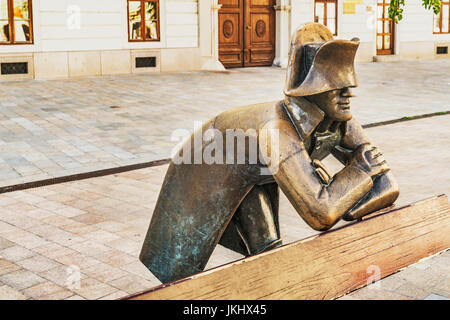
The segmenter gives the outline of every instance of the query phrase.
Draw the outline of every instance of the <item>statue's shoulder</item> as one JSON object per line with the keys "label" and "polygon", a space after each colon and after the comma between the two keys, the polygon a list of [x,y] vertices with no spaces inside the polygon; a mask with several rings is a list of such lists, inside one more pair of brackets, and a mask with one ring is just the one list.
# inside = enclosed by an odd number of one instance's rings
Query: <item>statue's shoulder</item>
{"label": "statue's shoulder", "polygon": [[220,114],[213,119],[214,127],[219,130],[233,128],[237,128],[245,130],[250,129],[260,129],[266,123],[272,120],[279,119],[285,117],[283,108],[279,101],[270,101],[272,102],[267,102],[243,106],[232,108]]}
{"label": "statue's shoulder", "polygon": [[318,106],[306,99],[302,97],[297,97],[293,98],[287,97],[282,101],[284,110],[297,132],[300,137],[304,142],[308,138],[315,129],[324,118],[324,113]]}
{"label": "statue's shoulder", "polygon": [[257,106],[258,111],[252,114],[260,116],[259,123],[260,128],[268,126],[273,127],[277,123],[284,125],[282,126],[288,125],[292,125],[292,122],[287,112],[286,111],[286,107],[282,99],[281,101],[276,101],[268,103],[261,104]]}

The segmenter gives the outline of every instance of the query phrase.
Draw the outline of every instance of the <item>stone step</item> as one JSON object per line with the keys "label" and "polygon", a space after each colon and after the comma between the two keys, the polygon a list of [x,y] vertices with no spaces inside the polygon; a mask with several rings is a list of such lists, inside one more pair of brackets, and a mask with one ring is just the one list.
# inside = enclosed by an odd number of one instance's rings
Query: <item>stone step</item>
{"label": "stone step", "polygon": [[399,55],[375,55],[377,56],[373,56],[373,62],[390,62],[399,61],[401,60],[401,56]]}

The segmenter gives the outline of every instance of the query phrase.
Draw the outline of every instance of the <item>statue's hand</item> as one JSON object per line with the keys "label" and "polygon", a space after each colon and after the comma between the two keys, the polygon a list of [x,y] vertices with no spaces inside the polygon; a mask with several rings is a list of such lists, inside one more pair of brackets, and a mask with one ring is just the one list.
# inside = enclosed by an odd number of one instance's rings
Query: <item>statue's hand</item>
{"label": "statue's hand", "polygon": [[373,178],[390,170],[386,163],[386,161],[381,153],[378,148],[372,145],[368,144],[363,144],[356,149],[353,161],[357,166],[367,173]]}
{"label": "statue's hand", "polygon": [[322,183],[327,185],[328,184],[329,184],[332,178],[332,176],[331,174],[323,164],[320,160],[316,159],[313,160],[313,165],[315,168],[316,173],[319,177]]}

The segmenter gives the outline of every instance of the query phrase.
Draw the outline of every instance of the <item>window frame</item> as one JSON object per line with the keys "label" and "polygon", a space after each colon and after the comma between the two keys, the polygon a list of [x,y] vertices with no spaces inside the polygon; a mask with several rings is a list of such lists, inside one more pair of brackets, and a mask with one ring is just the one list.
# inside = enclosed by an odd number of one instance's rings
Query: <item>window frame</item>
{"label": "window frame", "polygon": [[327,7],[328,7],[327,3],[334,3],[335,5],[335,33],[332,35],[337,36],[338,32],[338,0],[314,0],[314,22],[318,22],[316,20],[316,11],[317,3],[324,3],[324,25],[327,26]]}
{"label": "window frame", "polygon": [[10,37],[10,41],[6,42],[7,41],[0,41],[0,45],[33,45],[34,43],[33,15],[32,0],[28,0],[28,6],[29,24],[30,41],[16,41],[15,33],[14,16],[14,4],[13,0],[7,0],[8,16],[8,24]]}
{"label": "window frame", "polygon": [[[438,15],[433,14],[433,34],[449,34],[450,32],[450,1],[448,0],[444,0],[442,1],[441,2],[441,9],[439,15]],[[448,9],[449,12],[448,13],[449,18],[448,25],[448,29],[447,31],[443,31],[443,9],[444,5],[446,5]],[[439,16],[439,23],[440,21],[439,27],[439,31],[436,31],[434,30],[435,26],[435,20],[437,16]]]}
{"label": "window frame", "polygon": [[[376,53],[378,55],[393,55],[395,52],[395,36],[396,34],[395,23],[389,16],[388,10],[390,4],[390,0],[378,0],[376,7],[376,14],[377,12],[375,29],[376,31],[376,41],[375,39]],[[385,40],[388,35],[390,38],[389,44],[389,48],[386,49],[386,44]],[[378,46],[378,37],[381,37],[382,44],[380,49]],[[379,32],[378,23],[381,22],[382,26],[381,32]],[[379,10],[380,6],[382,10],[381,16],[378,16]],[[389,22],[389,26],[388,30],[386,30],[386,22]]]}
{"label": "window frame", "polygon": [[[127,18],[128,38],[128,42],[159,42],[160,40],[160,1],[158,0],[127,0]],[[141,23],[141,33],[143,35],[143,39],[131,39],[130,28],[130,15],[129,6],[130,2],[140,2],[141,4],[141,22],[143,21],[145,23]],[[156,3],[156,16],[157,34],[157,38],[155,39],[145,39],[145,27],[146,25],[145,20],[145,2],[151,2]]]}

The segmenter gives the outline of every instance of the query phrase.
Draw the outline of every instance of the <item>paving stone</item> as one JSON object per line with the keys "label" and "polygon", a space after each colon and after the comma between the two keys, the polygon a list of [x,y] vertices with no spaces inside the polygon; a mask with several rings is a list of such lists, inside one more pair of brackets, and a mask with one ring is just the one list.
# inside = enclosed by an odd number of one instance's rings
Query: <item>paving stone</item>
{"label": "paving stone", "polygon": [[46,271],[55,267],[59,265],[59,264],[52,260],[43,256],[39,255],[35,255],[31,257],[17,262],[17,264],[23,268],[31,271],[37,273]]}
{"label": "paving stone", "polygon": [[450,298],[450,278],[447,272],[447,277],[438,283],[431,291],[436,294]]}
{"label": "paving stone", "polygon": [[18,265],[14,263],[4,259],[5,258],[0,258],[0,276],[21,269]]}
{"label": "paving stone", "polygon": [[33,299],[40,300],[61,300],[73,296],[73,292],[63,288],[51,282],[44,282],[37,285],[24,290],[23,289],[23,294]]}
{"label": "paving stone", "polygon": [[37,209],[35,206],[28,204],[24,202],[17,202],[19,203],[14,203],[10,205],[6,206],[7,209],[14,212],[18,213],[22,213]]}
{"label": "paving stone", "polygon": [[62,229],[71,233],[82,236],[86,234],[94,232],[100,230],[100,229],[92,225],[86,225],[81,223],[77,224],[76,223],[72,223],[72,224],[61,226],[61,230]]}
{"label": "paving stone", "polygon": [[130,227],[125,224],[114,221],[105,221],[95,224],[95,226],[102,230],[103,230],[114,233],[117,232],[125,230],[129,228]]}
{"label": "paving stone", "polygon": [[[100,223],[104,221],[105,221],[105,217],[100,215],[91,213],[86,213],[88,214],[84,214],[74,217],[73,220],[84,223],[85,224],[89,224],[87,225]],[[90,208],[87,208],[86,211],[91,211]]]}
{"label": "paving stone", "polygon": [[392,291],[407,283],[408,280],[405,279],[402,272],[399,272],[382,279],[380,282],[380,287],[385,290]]}
{"label": "paving stone", "polygon": [[106,242],[106,245],[110,247],[118,250],[125,253],[132,254],[137,251],[139,251],[142,245],[140,242],[133,241],[128,239],[120,238],[118,239]]}
{"label": "paving stone", "polygon": [[[86,276],[77,266],[69,265],[70,266],[64,265],[58,265],[58,266],[48,270],[39,273],[39,277],[40,276],[61,287],[66,288],[70,287],[76,281],[86,278]],[[73,274],[76,272],[78,274]]]}
{"label": "paving stone", "polygon": [[11,262],[15,262],[32,257],[32,256],[36,254],[32,251],[20,246],[11,246],[11,247],[4,249],[0,251],[0,257],[7,260]]}
{"label": "paving stone", "polygon": [[[2,216],[3,221],[6,221],[11,224],[21,229],[26,230],[37,227],[42,226],[42,223],[37,219],[27,216],[25,220],[21,214],[11,213],[10,217],[6,218],[5,216]],[[4,215],[7,212],[3,212]]]}
{"label": "paving stone", "polygon": [[48,258],[53,259],[63,256],[75,253],[76,251],[72,249],[65,247],[55,243],[50,243],[45,245],[33,248],[32,250],[37,253]]}
{"label": "paving stone", "polygon": [[395,292],[385,290],[381,289],[369,289],[369,287],[365,287],[361,289],[352,294],[352,297],[355,298],[362,300],[410,300],[413,298],[412,297]]}
{"label": "paving stone", "polygon": [[95,256],[110,251],[110,248],[96,241],[92,240],[87,240],[87,241],[72,245],[71,248],[85,255],[90,256]]}
{"label": "paving stone", "polygon": [[[69,225],[73,223],[73,222],[74,221],[69,218],[63,216],[57,215],[52,215],[52,216],[42,219],[42,221],[48,224],[56,227],[60,227]],[[68,235],[68,233],[66,231],[65,233],[61,232],[61,234],[63,234]]]}
{"label": "paving stone", "polygon": [[156,285],[160,285],[160,281],[143,265],[141,261],[136,261],[129,264],[122,266],[121,269],[128,272],[129,273],[136,275],[153,283]]}
{"label": "paving stone", "polygon": [[398,294],[402,295],[416,299],[420,299],[422,300],[429,295],[429,291],[425,288],[421,287],[420,286],[410,282],[408,282],[396,289],[395,290],[394,292]]}
{"label": "paving stone", "polygon": [[130,274],[127,271],[117,268],[105,263],[100,263],[93,266],[85,268],[84,267],[82,271],[90,277],[103,282],[109,282]]}
{"label": "paving stone", "polygon": [[55,258],[55,262],[56,261],[67,266],[75,266],[79,268],[87,268],[91,266],[95,265],[99,263],[99,260],[93,258],[82,254],[77,252],[73,253]]}
{"label": "paving stone", "polygon": [[113,293],[101,298],[100,300],[116,300],[122,298],[123,298],[129,295],[127,292],[121,291],[120,290]]}
{"label": "paving stone", "polygon": [[5,236],[11,237],[11,234],[18,233],[21,231],[20,229],[11,225],[11,224],[0,221],[0,236],[4,235],[3,236],[3,239],[8,241],[11,239],[7,239]]}
{"label": "paving stone", "polygon": [[100,230],[89,233],[88,233],[83,236],[89,239],[97,241],[101,243],[109,243],[116,240],[120,240],[121,238],[118,236],[112,233],[103,230]]}
{"label": "paving stone", "polygon": [[405,280],[410,283],[414,284],[422,288],[429,290],[436,286],[441,280],[445,278],[445,273],[442,272],[442,270],[433,268],[431,266],[425,269],[418,269],[413,266],[404,271],[400,273],[401,278]]}
{"label": "paving stone", "polygon": [[3,250],[7,248],[11,247],[15,245],[13,242],[7,240],[0,236],[0,250]]}
{"label": "paving stone", "polygon": [[42,221],[44,219],[52,216],[56,216],[55,214],[48,210],[47,210],[39,208],[38,209],[32,210],[24,213],[25,215],[34,219],[38,219]]}
{"label": "paving stone", "polygon": [[435,294],[431,294],[427,296],[424,300],[450,300],[450,298],[442,296]]}
{"label": "paving stone", "polygon": [[5,195],[1,195],[0,198],[0,204],[2,207],[6,207],[8,205],[13,203],[17,203],[18,201]]}
{"label": "paving stone", "polygon": [[109,295],[114,292],[118,291],[117,289],[109,285],[96,280],[91,278],[87,278],[82,280],[79,289],[75,288],[72,290],[82,297],[90,300],[94,299],[98,299]]}
{"label": "paving stone", "polygon": [[[86,212],[82,210],[68,206],[63,207],[63,208],[55,210],[55,213],[59,215],[71,218],[74,217],[85,214]],[[60,200],[63,201],[65,200]]]}
{"label": "paving stone", "polygon": [[21,269],[16,271],[5,274],[0,277],[0,281],[16,290],[22,290],[30,287],[45,281],[43,278],[34,273],[24,269]]}
{"label": "paving stone", "polygon": [[6,285],[0,285],[0,300],[25,300],[28,298],[25,296],[19,291],[13,288]]}
{"label": "paving stone", "polygon": [[29,234],[13,239],[14,242],[28,249],[32,249],[36,247],[44,245],[48,243],[48,240],[33,234]]}
{"label": "paving stone", "polygon": [[150,288],[156,285],[156,284],[135,275],[130,274],[115,280],[109,282],[110,285],[117,288],[130,294],[133,293],[139,292]]}
{"label": "paving stone", "polygon": [[74,295],[65,299],[63,300],[86,300],[86,298],[84,298],[78,295]]}
{"label": "paving stone", "polygon": [[109,251],[96,256],[96,260],[97,259],[105,263],[115,267],[121,267],[137,260],[137,257],[132,256],[119,251],[114,249],[112,249]]}

